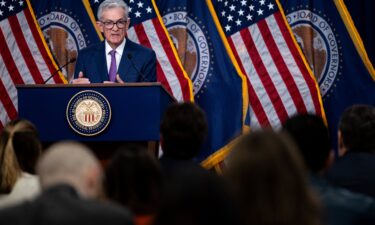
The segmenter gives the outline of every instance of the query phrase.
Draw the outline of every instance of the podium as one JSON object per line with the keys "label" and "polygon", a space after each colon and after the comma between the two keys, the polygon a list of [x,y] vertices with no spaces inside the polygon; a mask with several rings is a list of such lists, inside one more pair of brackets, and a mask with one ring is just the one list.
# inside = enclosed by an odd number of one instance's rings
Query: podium
{"label": "podium", "polygon": [[[63,140],[73,140],[85,143],[95,150],[95,148],[108,148],[115,143],[134,142],[159,141],[159,128],[161,119],[167,106],[176,101],[168,93],[160,83],[130,83],[128,84],[87,84],[83,85],[63,84],[37,85],[17,85],[18,95],[18,107],[19,117],[31,121],[37,128],[42,142],[46,145]],[[102,121],[94,126],[88,128],[82,125],[94,121],[97,117]],[[99,102],[85,102],[81,100],[90,98],[99,98]],[[80,118],[82,123],[77,124],[75,117]],[[83,104],[88,110],[81,110]],[[104,106],[104,111],[100,113],[100,108]],[[90,93],[95,93],[92,97]],[[78,95],[81,99],[76,99]]]}

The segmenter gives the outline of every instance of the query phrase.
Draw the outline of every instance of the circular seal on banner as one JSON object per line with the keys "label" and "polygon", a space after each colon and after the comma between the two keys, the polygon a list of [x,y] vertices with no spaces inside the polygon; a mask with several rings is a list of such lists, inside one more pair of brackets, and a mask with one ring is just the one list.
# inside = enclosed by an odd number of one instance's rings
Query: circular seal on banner
{"label": "circular seal on banner", "polygon": [[73,96],[70,100],[67,106],[66,111],[66,117],[69,124],[72,129],[77,133],[84,136],[94,136],[104,131],[110,122],[111,118],[111,108],[109,103],[107,99],[103,95],[98,92],[90,90],[86,90],[78,93]]}
{"label": "circular seal on banner", "polygon": [[195,96],[199,98],[199,92],[202,93],[207,86],[205,85],[210,82],[210,78],[212,75],[212,70],[211,66],[214,62],[212,54],[212,45],[209,39],[208,33],[201,21],[198,21],[196,17],[190,16],[184,11],[179,11],[171,12],[168,9],[168,13],[163,16],[163,21],[174,44],[177,50],[178,55],[182,63],[185,70],[192,81],[193,85],[193,92]]}
{"label": "circular seal on banner", "polygon": [[[86,43],[85,38],[89,36],[85,33],[85,29],[82,29],[82,25],[73,13],[68,10],[55,7],[52,12],[47,12],[48,14],[43,15],[44,11],[39,14],[38,22],[43,33],[45,39],[51,51],[55,57],[59,65],[63,65],[69,61],[69,60],[78,56],[78,51],[86,47],[90,43]],[[73,76],[75,63],[62,69],[63,74],[69,79]]]}
{"label": "circular seal on banner", "polygon": [[302,50],[306,58],[308,63],[320,85],[320,90],[323,97],[330,93],[335,85],[335,81],[339,80],[338,78],[341,73],[340,63],[342,62],[342,57],[340,51],[341,47],[336,35],[329,22],[329,19],[324,18],[318,14],[316,12],[304,9],[300,9],[287,14],[286,18],[291,27],[296,39]]}

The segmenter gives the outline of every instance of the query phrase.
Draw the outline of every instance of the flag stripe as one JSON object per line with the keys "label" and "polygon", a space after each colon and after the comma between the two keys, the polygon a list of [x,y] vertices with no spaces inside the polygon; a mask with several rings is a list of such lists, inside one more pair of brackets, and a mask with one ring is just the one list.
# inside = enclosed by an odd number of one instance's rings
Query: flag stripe
{"label": "flag stripe", "polygon": [[157,69],[156,67],[157,73],[157,81],[161,83],[172,96],[172,89],[169,84],[167,78],[166,80],[166,76],[165,76],[161,65],[158,59],[157,62]]}
{"label": "flag stripe", "polygon": [[10,119],[13,119],[17,117],[17,111],[12,101],[7,93],[7,91],[5,87],[4,86],[3,82],[1,80],[0,85],[0,91],[1,95],[0,96],[0,100],[5,108],[6,111]]}
{"label": "flag stripe", "polygon": [[[152,48],[152,46],[149,39],[148,39],[144,28],[142,24],[138,24],[134,26],[134,33],[138,40],[138,44],[139,43],[149,48]],[[161,82],[165,87],[169,93],[173,94],[171,87],[168,82],[165,74],[158,58],[158,53],[157,56],[157,80]]]}
{"label": "flag stripe", "polygon": [[[133,25],[135,33],[139,41],[139,43],[149,48],[152,48],[152,46],[147,36],[144,28],[142,24],[138,24],[134,26]],[[157,59],[157,68],[158,80],[162,82],[165,87],[167,91],[173,95],[173,92],[167,80],[167,78],[160,63],[159,59]]]}
{"label": "flag stripe", "polygon": [[[267,93],[266,89],[263,84],[260,78],[255,70],[255,66],[252,61],[246,46],[245,40],[242,39],[240,32],[238,32],[231,36],[232,40],[233,38],[233,43],[236,43],[235,47],[237,52],[242,54],[239,55],[244,68],[246,68],[246,73],[249,85],[253,88],[255,92],[255,96],[258,98],[267,118],[267,123],[271,124],[275,123],[279,123],[278,116],[274,107],[270,104],[271,100]],[[254,121],[251,117],[251,125]]]}
{"label": "flag stripe", "polygon": [[276,22],[277,22],[281,32],[294,58],[294,59],[298,66],[301,72],[310,91],[311,96],[313,100],[313,103],[316,114],[322,116],[322,109],[321,105],[319,101],[320,96],[319,95],[319,90],[317,89],[316,80],[315,82],[306,67],[301,58],[302,57],[299,53],[296,45],[295,45],[289,32],[287,26],[283,21],[282,14],[279,12],[275,14]]}
{"label": "flag stripe", "polygon": [[21,10],[16,14],[8,15],[0,21],[0,43],[2,44],[0,50],[0,102],[0,129],[11,120],[16,118],[18,114],[17,110],[18,106],[18,102],[16,84],[26,84],[43,83],[45,77],[51,75],[51,71],[55,71],[55,67],[49,53],[46,49],[43,38],[37,27],[38,26],[32,14],[28,1],[23,5],[19,6]]}
{"label": "flag stripe", "polygon": [[13,46],[13,43],[9,41],[6,41],[10,39],[5,39],[3,32],[3,30],[6,32],[4,33],[8,33],[7,31],[3,29],[3,27],[9,28],[10,27],[3,23],[3,20],[0,24],[0,43],[8,43],[0,49],[1,52],[0,52],[3,59],[5,65],[8,71],[11,75],[11,77],[14,83],[17,84],[23,84],[24,82],[21,75],[18,70],[16,65],[14,61],[11,53],[8,47],[9,46]]}
{"label": "flag stripe", "polygon": [[[295,60],[291,52],[291,50],[287,45],[279,26],[276,20],[276,17],[272,16],[267,18],[266,22],[272,31],[271,34],[276,41],[277,41],[277,45],[279,49],[279,53],[286,64],[291,74],[291,78],[296,85],[297,89],[302,97],[301,101],[302,107],[305,106],[305,110],[302,111],[298,110],[301,113],[305,113],[308,111],[314,113],[316,112],[312,103],[313,99],[312,98],[311,93],[305,79],[302,75],[302,73]],[[306,67],[303,68],[306,69]]]}
{"label": "flag stripe", "polygon": [[[0,99],[0,111],[3,112],[4,112],[4,113],[0,113],[0,128],[2,131],[2,127],[3,128],[6,123],[7,125],[7,121],[10,121],[10,117],[9,119],[7,112],[6,114],[5,111],[5,107]],[[2,94],[1,91],[0,94]]]}
{"label": "flag stripe", "polygon": [[250,105],[249,108],[250,112],[249,112],[251,123],[250,125],[253,129],[265,127],[272,127],[271,124],[260,123],[252,107]]}
{"label": "flag stripe", "polygon": [[[22,30],[24,39],[26,42],[27,46],[25,46],[31,54],[31,57],[28,58],[22,57],[18,60],[15,59],[16,63],[18,61],[23,62],[23,64],[19,64],[18,69],[20,73],[24,77],[24,82],[27,84],[35,84],[34,80],[32,76],[34,72],[33,71],[29,69],[29,67],[25,65],[26,61],[24,60],[35,62],[38,70],[39,70],[44,81],[45,77],[43,76],[47,76],[51,73],[50,72],[47,67],[47,66],[40,62],[44,62],[41,56],[41,53],[35,42],[35,41],[24,13],[22,12],[21,12],[17,14],[18,21]],[[13,49],[13,52],[17,50]]]}
{"label": "flag stripe", "polygon": [[[38,65],[42,65],[47,67],[49,71],[48,74],[46,71],[45,75],[48,76],[43,79],[45,79],[51,74],[55,72],[57,69],[53,64],[50,56],[48,55],[46,47],[43,45],[43,41],[41,36],[36,25],[29,9],[25,9],[24,12],[25,17],[27,22],[29,26],[29,30],[31,31],[32,35],[34,38],[33,44],[36,44],[38,50],[41,53],[37,54],[42,56],[45,63],[38,63]],[[54,76],[52,79],[57,83],[63,83],[63,81],[60,76]]]}
{"label": "flag stripe", "polygon": [[[172,47],[169,42],[169,41],[166,36],[167,35],[161,25],[159,20],[156,18],[152,20],[152,21],[155,27],[155,29],[160,39],[161,39],[162,45],[171,65],[172,66],[175,73],[174,76],[177,77],[177,78],[179,82],[176,84],[183,97],[184,102],[185,101],[190,101],[190,97],[189,86],[188,82],[184,76],[183,75],[183,70],[177,60],[178,60],[175,56],[173,52]],[[187,91],[182,91],[185,90]]]}
{"label": "flag stripe", "polygon": [[176,73],[175,69],[172,65],[168,55],[165,49],[165,48],[161,42],[161,38],[157,32],[156,28],[153,23],[152,20],[149,20],[142,23],[145,29],[145,32],[150,43],[153,49],[157,52],[157,56],[158,60],[160,63],[165,76],[167,81],[171,88],[173,95],[177,99],[180,101],[183,100],[182,92],[180,84],[176,78]]}
{"label": "flag stripe", "polygon": [[[175,72],[167,57],[166,53],[162,45],[160,38],[157,34],[154,26],[152,22],[152,20],[148,20],[142,23],[143,27],[144,36],[146,37],[149,42],[151,48],[157,53],[157,59],[161,66],[162,73],[166,81],[170,87],[171,92],[176,98],[180,100],[182,97],[181,93],[181,89],[177,90],[173,88],[176,84],[174,77],[175,76]],[[180,88],[179,85],[178,88]]]}
{"label": "flag stripe", "polygon": [[[29,10],[25,10],[24,13],[19,13],[17,16],[21,26],[21,28],[27,27],[30,29],[24,29],[23,36],[27,41],[28,49],[30,50],[33,59],[36,63],[36,68],[40,73],[42,77],[42,84],[48,78],[51,73],[51,70],[55,72],[56,68],[53,65],[51,60],[49,60],[49,56],[46,49],[42,43],[42,39],[40,37],[35,24],[30,24],[28,20],[26,12],[29,12]],[[57,80],[58,84],[63,82],[59,76],[54,76]],[[46,59],[50,61],[47,64],[39,62],[46,62]],[[56,83],[55,79],[48,83]],[[32,74],[36,72],[30,70]],[[33,33],[32,28],[36,31]],[[31,21],[33,18],[31,16]],[[36,44],[39,43],[39,47],[38,44]],[[45,56],[42,55],[45,54]],[[36,82],[37,83],[40,81]]]}
{"label": "flag stripe", "polygon": [[[23,78],[19,72],[17,68],[18,68],[14,61],[13,60],[12,54],[9,49],[8,46],[12,46],[14,44],[15,46],[15,43],[10,41],[12,40],[10,39],[5,39],[3,32],[3,23],[0,23],[0,43],[7,43],[1,50],[1,55],[4,61],[4,63],[9,73],[12,74],[11,78],[15,84],[23,84],[24,82]],[[5,31],[5,33],[9,33],[7,32]],[[15,49],[19,50],[18,48]]]}
{"label": "flag stripe", "polygon": [[[13,60],[13,55],[8,47],[9,46],[16,46],[15,40],[11,41],[13,37],[13,34],[10,30],[10,25],[7,20],[0,21],[0,43],[5,43],[0,50],[0,73],[1,77],[0,82],[0,100],[2,104],[3,109],[0,111],[2,123],[4,125],[11,119],[17,118],[17,106],[13,102],[9,94],[13,94],[8,92],[9,90],[7,87],[15,83],[21,84],[24,83],[17,66]],[[4,33],[7,34],[7,39],[5,38]],[[18,47],[14,48],[20,51]],[[9,75],[12,74],[12,76]]]}
{"label": "flag stripe", "polygon": [[[270,123],[258,97],[257,96],[254,89],[253,85],[250,84],[250,79],[246,79],[247,81],[249,99],[251,107],[256,113],[253,115],[257,117],[257,121],[259,121],[266,126],[270,126]],[[231,49],[236,50],[233,53],[236,59],[239,63],[240,68],[243,74],[247,74],[244,68],[244,64],[237,51],[233,42],[232,38],[228,37],[227,39],[229,45]],[[244,45],[239,45],[238,41],[237,43],[236,41],[237,46],[242,46]],[[245,59],[249,59],[247,56]]]}
{"label": "flag stripe", "polygon": [[[244,71],[248,80],[248,90],[250,106],[249,105],[251,126],[257,126],[266,127],[270,125],[274,128],[279,128],[287,118],[297,113],[313,112],[322,110],[318,88],[315,82],[311,87],[312,77],[308,65],[303,61],[304,59],[299,49],[290,32],[284,32],[289,29],[283,16],[278,1],[268,1],[267,5],[262,1],[255,1],[251,3],[244,1],[234,1],[230,3],[222,1],[215,1],[215,10],[220,20],[221,25],[225,32],[229,45],[239,64],[242,71]],[[255,98],[260,102],[254,104]],[[206,1],[211,4],[211,0]]]}
{"label": "flag stripe", "polygon": [[[22,55],[25,60],[25,64],[28,68],[36,84],[37,83],[43,83],[43,79],[41,74],[38,68],[37,67],[33,57],[27,45],[24,35],[14,35],[18,46],[23,51],[20,51]],[[10,25],[11,31],[12,29],[13,34],[21,34],[22,30],[18,21],[17,17],[13,16],[12,16],[8,18]]]}
{"label": "flag stripe", "polygon": [[[263,39],[263,34],[264,30],[259,29],[259,24],[265,20],[261,20],[255,25],[249,27],[250,34],[253,38],[256,50],[259,55],[261,61],[264,66],[266,77],[265,75],[266,80],[272,84],[270,92],[274,94],[271,96],[271,100],[274,101],[276,106],[275,109],[277,112],[281,109],[279,120],[279,124],[274,125],[278,126],[292,113],[296,111],[295,107],[292,102],[290,94],[286,85],[281,77],[276,65],[276,62],[272,59],[271,54],[266,44],[271,40]],[[262,77],[265,74],[258,74]]]}
{"label": "flag stripe", "polygon": [[[261,34],[269,51],[269,53],[273,60],[276,66],[278,71],[277,76],[282,78],[283,82],[286,86],[285,89],[282,87],[285,91],[285,93],[279,93],[287,99],[284,102],[284,106],[293,108],[292,111],[289,111],[288,115],[293,115],[297,111],[300,113],[306,113],[306,108],[303,102],[301,94],[298,89],[292,75],[283,58],[280,52],[286,49],[279,49],[279,47],[276,43],[276,39],[273,38],[270,30],[266,21],[267,20],[263,20],[258,22],[258,26]],[[290,96],[294,104],[290,100]],[[282,85],[276,85],[280,87]],[[274,30],[271,31],[274,32]]]}
{"label": "flag stripe", "polygon": [[136,43],[140,43],[140,42],[137,36],[136,32],[134,28],[134,26],[133,26],[129,28],[127,34],[127,38],[128,38]]}
{"label": "flag stripe", "polygon": [[4,62],[9,73],[12,79],[15,84],[35,83],[34,79],[26,64],[25,60],[22,55],[21,50],[17,44],[14,34],[10,28],[9,20],[5,20],[0,23],[1,30],[6,34],[4,43],[6,43],[4,50],[3,54],[2,52]]}
{"label": "flag stripe", "polygon": [[[38,48],[42,48],[46,54],[45,58],[49,57],[41,42],[43,41],[36,29],[36,24],[28,8],[26,8],[18,13],[7,17],[0,22],[0,43],[2,43],[0,50],[0,126],[0,130],[11,120],[17,118],[18,114],[17,110],[18,104],[16,84],[23,84],[44,83],[43,75],[44,73],[47,77],[50,73],[49,67],[45,65],[45,61],[42,56],[42,51]],[[34,35],[32,32],[32,27],[36,32]],[[42,45],[37,45],[36,41],[40,42]],[[49,59],[49,63],[51,63],[52,59]],[[39,37],[38,39],[34,37]]]}
{"label": "flag stripe", "polygon": [[[157,60],[156,70],[157,76],[157,81],[161,82],[169,93],[173,93],[172,92],[167,80],[166,79],[164,75],[163,77],[163,72],[161,66],[159,62],[159,60]],[[136,25],[130,28],[129,27],[128,33],[128,37],[131,41],[132,40],[137,43],[141,43],[140,42],[135,29],[134,27],[138,26],[140,25]],[[150,44],[147,46],[150,47]]]}
{"label": "flag stripe", "polygon": [[[286,85],[282,79],[278,71],[274,61],[270,55],[269,48],[268,50],[267,44],[268,40],[263,39],[262,33],[263,31],[259,29],[259,22],[255,25],[249,28],[250,34],[254,37],[255,49],[258,53],[261,61],[263,62],[264,68],[266,72],[266,76],[272,84],[275,92],[274,96],[270,96],[271,101],[276,100],[276,103],[280,104],[285,110],[285,117],[279,117],[279,121],[275,120],[274,126],[279,126],[284,119],[286,119],[288,114],[295,112],[295,109],[289,93]],[[259,74],[260,77],[264,76],[264,74]],[[278,107],[274,109],[278,112]],[[281,102],[277,102],[279,100]]]}
{"label": "flag stripe", "polygon": [[17,108],[18,102],[17,95],[17,91],[15,85],[12,80],[11,77],[11,76],[8,71],[3,60],[2,56],[0,56],[0,67],[1,75],[0,80],[3,84],[5,88],[7,91],[8,92],[3,94],[10,96],[9,97],[13,103],[14,107]]}
{"label": "flag stripe", "polygon": [[259,33],[252,32],[251,33],[249,29],[255,29],[256,25],[251,27],[248,29],[244,29],[240,32],[242,38],[245,42],[245,46],[246,46],[249,53],[250,53],[250,57],[252,61],[255,66],[255,69],[260,79],[263,84],[266,91],[271,100],[272,105],[273,105],[279,120],[280,121],[284,121],[287,117],[287,113],[280,96],[276,89],[275,84],[271,79],[269,73],[268,73],[258,49],[259,42],[255,43],[254,40],[260,41],[261,37],[259,37]]}

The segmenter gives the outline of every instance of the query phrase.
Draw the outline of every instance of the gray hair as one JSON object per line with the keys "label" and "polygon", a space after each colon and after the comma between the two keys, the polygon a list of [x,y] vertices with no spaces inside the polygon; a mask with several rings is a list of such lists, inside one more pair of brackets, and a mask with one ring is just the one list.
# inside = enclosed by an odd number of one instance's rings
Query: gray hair
{"label": "gray hair", "polygon": [[124,9],[124,18],[127,19],[128,19],[128,5],[122,0],[105,0],[100,4],[97,12],[97,16],[98,20],[101,20],[102,18],[102,14],[104,10],[115,8],[120,8]]}
{"label": "gray hair", "polygon": [[99,162],[90,149],[80,143],[69,141],[64,141],[51,146],[40,159],[37,166],[37,173],[39,176],[42,189],[45,189],[56,184],[65,183],[69,184],[76,188],[82,195],[86,192],[84,184],[85,176],[87,175],[87,171],[93,168],[101,169]]}

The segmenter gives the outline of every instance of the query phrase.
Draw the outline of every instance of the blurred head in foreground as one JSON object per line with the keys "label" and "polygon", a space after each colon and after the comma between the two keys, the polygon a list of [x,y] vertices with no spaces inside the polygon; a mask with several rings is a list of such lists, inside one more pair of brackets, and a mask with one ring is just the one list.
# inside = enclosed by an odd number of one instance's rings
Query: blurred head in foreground
{"label": "blurred head in foreground", "polygon": [[66,184],[74,187],[81,196],[85,198],[96,198],[101,194],[102,188],[102,169],[97,159],[87,147],[79,143],[66,141],[67,142],[62,142],[52,145],[41,158],[37,166],[37,172],[40,178],[42,189],[46,189],[53,186],[61,184]]}
{"label": "blurred head in foreground", "polygon": [[243,212],[246,218],[246,224],[269,225],[273,224],[284,225],[288,225],[309,224],[314,225],[319,224],[318,209],[315,197],[308,186],[307,180],[306,171],[301,158],[294,144],[287,136],[269,131],[258,131],[245,136],[235,145],[231,154],[228,159],[227,164],[228,168],[225,174],[234,187],[242,204]]}

